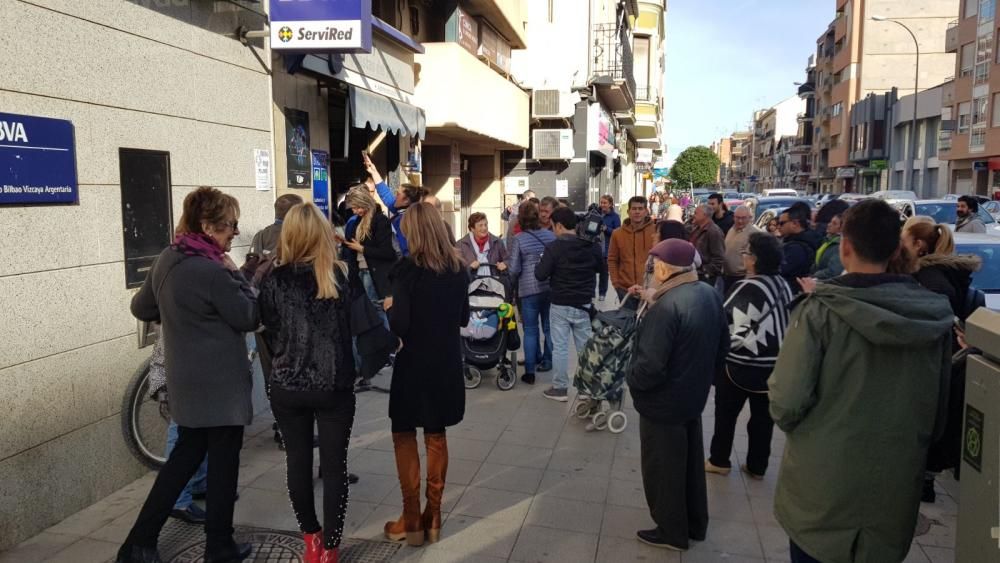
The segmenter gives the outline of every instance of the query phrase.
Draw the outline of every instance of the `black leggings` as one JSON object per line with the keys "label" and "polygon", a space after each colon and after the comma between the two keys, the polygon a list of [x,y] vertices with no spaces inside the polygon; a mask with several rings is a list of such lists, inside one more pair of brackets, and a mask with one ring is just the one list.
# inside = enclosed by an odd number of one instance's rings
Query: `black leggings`
{"label": "black leggings", "polygon": [[330,549],[340,546],[348,500],[347,453],[355,413],[356,401],[353,391],[289,391],[274,385],[271,391],[271,406],[285,443],[288,488],[293,509],[302,532],[315,533],[321,528],[316,515],[312,481],[313,461],[313,422],[318,425],[320,448],[320,461],[323,468],[323,526],[325,546]]}

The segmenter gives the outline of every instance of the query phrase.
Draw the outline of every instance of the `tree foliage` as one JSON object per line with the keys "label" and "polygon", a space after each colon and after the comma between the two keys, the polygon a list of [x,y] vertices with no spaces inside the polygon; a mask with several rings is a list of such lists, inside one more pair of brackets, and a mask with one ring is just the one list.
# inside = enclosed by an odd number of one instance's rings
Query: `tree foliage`
{"label": "tree foliage", "polygon": [[720,162],[718,156],[709,148],[705,146],[694,146],[686,149],[679,155],[670,171],[670,177],[677,186],[689,187],[693,181],[694,187],[711,185],[715,184]]}

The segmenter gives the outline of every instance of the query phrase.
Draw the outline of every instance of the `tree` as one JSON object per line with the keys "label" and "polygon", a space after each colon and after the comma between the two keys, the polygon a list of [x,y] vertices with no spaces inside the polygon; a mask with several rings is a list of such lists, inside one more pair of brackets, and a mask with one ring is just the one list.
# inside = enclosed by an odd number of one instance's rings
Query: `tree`
{"label": "tree", "polygon": [[688,188],[693,184],[694,187],[713,185],[716,181],[720,163],[718,156],[709,148],[705,146],[694,146],[686,149],[679,155],[670,171],[670,176],[676,185]]}

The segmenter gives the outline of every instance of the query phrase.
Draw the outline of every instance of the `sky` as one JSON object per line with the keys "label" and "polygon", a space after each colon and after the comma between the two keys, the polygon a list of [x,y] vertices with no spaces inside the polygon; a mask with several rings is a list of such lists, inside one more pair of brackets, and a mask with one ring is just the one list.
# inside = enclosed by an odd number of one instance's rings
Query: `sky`
{"label": "sky", "polygon": [[666,17],[665,68],[665,101],[664,136],[667,147],[666,160],[669,166],[686,147],[697,145],[709,146],[712,142],[737,130],[747,130],[754,110],[769,107],[797,93],[796,81],[804,81],[808,57],[815,51],[817,38],[825,31],[835,15],[835,0],[669,0]]}

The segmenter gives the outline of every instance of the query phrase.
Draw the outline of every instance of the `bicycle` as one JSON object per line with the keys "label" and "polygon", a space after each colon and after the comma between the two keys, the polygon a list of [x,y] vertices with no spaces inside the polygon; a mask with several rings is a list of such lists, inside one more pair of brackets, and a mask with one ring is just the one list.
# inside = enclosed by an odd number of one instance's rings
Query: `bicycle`
{"label": "bicycle", "polygon": [[[122,402],[121,415],[121,429],[126,446],[136,459],[151,470],[159,470],[166,461],[166,449],[167,433],[170,420],[169,404],[166,388],[150,389],[150,370],[151,358],[146,358],[134,373],[126,387]],[[155,331],[151,330],[147,323],[139,322],[139,349],[152,346],[156,337]],[[248,355],[252,371],[258,359],[255,340],[252,334],[247,335]]]}

